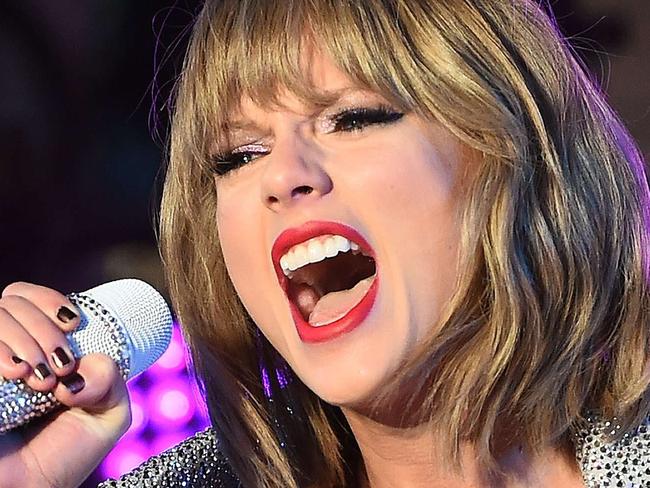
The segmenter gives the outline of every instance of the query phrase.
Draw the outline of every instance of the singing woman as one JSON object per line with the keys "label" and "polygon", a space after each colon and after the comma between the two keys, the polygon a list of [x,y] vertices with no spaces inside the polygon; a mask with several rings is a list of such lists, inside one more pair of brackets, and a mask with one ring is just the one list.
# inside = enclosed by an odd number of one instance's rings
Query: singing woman
{"label": "singing woman", "polygon": [[[554,487],[649,486],[650,455],[648,371],[650,335],[649,266],[650,195],[642,158],[625,128],[543,9],[533,0],[208,0],[197,18],[176,92],[165,186],[160,218],[161,248],[173,303],[187,339],[213,427],[106,486],[385,487]],[[0,374],[55,394],[69,409],[42,425],[4,438],[0,469],[7,486],[77,486],[129,426],[128,396],[114,366],[103,356],[69,360],[63,333],[78,324],[73,306],[59,292],[19,282],[7,287],[0,302]]]}

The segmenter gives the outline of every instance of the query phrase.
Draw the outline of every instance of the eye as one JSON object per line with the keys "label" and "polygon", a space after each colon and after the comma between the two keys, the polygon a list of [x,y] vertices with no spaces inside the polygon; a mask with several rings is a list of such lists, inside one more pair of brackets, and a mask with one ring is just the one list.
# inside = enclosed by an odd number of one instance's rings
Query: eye
{"label": "eye", "polygon": [[227,152],[213,155],[211,159],[213,170],[217,175],[222,176],[234,170],[246,165],[269,152],[267,149],[262,146],[256,145],[246,145]]}
{"label": "eye", "polygon": [[346,109],[333,116],[330,120],[331,129],[330,132],[351,132],[360,131],[369,126],[376,125],[383,125],[398,121],[404,116],[404,113],[397,111],[386,105],[381,105],[377,107],[359,107]]}

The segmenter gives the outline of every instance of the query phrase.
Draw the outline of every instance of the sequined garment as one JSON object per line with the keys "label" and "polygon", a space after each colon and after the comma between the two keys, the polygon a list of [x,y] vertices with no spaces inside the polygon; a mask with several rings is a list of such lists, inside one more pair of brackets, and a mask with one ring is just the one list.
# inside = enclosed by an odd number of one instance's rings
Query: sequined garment
{"label": "sequined garment", "polygon": [[601,420],[595,417],[589,417],[590,425],[575,436],[576,456],[581,468],[586,488],[606,488],[610,487],[633,488],[650,487],[650,417],[632,433],[628,433],[619,441],[615,443],[608,443],[603,441],[603,434],[608,432],[613,433],[620,429],[615,418],[610,421]]}
{"label": "sequined garment", "polygon": [[[615,418],[611,421],[600,420],[595,417],[589,417],[589,426],[575,435],[576,456],[581,468],[586,488],[650,488],[650,418],[633,433],[625,435],[618,443],[605,443],[603,434],[619,429]],[[118,480],[107,480],[97,488],[146,488],[150,487],[163,488],[179,487],[198,488],[237,488],[242,486],[238,481],[224,458],[219,453],[218,442],[212,430],[206,429],[175,447],[157,456],[153,457],[136,469]]]}
{"label": "sequined garment", "polygon": [[211,429],[206,429],[181,443],[157,456],[152,457],[136,469],[117,480],[109,480],[100,484],[98,488],[216,488],[238,488],[242,486],[232,472],[227,462],[220,453],[216,437]]}

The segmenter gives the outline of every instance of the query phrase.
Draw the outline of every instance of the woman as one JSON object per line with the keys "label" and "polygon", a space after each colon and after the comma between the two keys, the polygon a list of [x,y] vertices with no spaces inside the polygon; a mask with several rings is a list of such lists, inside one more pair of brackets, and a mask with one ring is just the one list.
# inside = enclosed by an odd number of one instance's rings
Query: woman
{"label": "woman", "polygon": [[[641,157],[624,129],[539,6],[527,0],[390,0],[254,1],[208,1],[197,20],[178,87],[161,220],[161,245],[175,308],[184,326],[214,427],[109,486],[238,486],[369,486],[515,487],[645,486],[650,438],[645,432],[648,413],[648,189]],[[105,357],[82,358],[74,374],[61,331],[76,326],[71,304],[58,292],[20,283],[9,286],[2,299],[2,376],[25,379],[32,388],[51,389],[70,409],[25,440],[15,435],[0,464],[13,486],[75,486],[129,425],[124,385]],[[55,352],[49,368],[56,374],[42,374],[51,350]]]}

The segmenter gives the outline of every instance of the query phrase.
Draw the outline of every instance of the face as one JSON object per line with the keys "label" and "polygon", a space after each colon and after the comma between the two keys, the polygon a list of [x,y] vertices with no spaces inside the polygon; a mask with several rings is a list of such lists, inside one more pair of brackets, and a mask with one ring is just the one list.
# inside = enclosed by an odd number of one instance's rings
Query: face
{"label": "face", "polygon": [[[258,327],[306,385],[327,402],[351,408],[372,399],[423,339],[435,331],[443,307],[452,294],[458,273],[460,221],[468,163],[465,151],[458,140],[440,126],[408,113],[404,115],[378,95],[358,88],[324,56],[310,64],[312,80],[323,90],[337,94],[337,101],[316,113],[286,93],[282,109],[265,109],[244,98],[230,135],[230,150],[215,164],[225,173],[215,178],[218,195],[217,225],[227,269],[240,298]],[[281,266],[294,267],[339,251],[339,255],[294,270],[292,279],[286,278]],[[345,275],[342,292],[328,292],[337,276]],[[300,316],[301,307],[314,308],[312,324]],[[324,249],[301,244],[308,239],[322,244]],[[351,240],[353,249],[343,252]]]}

